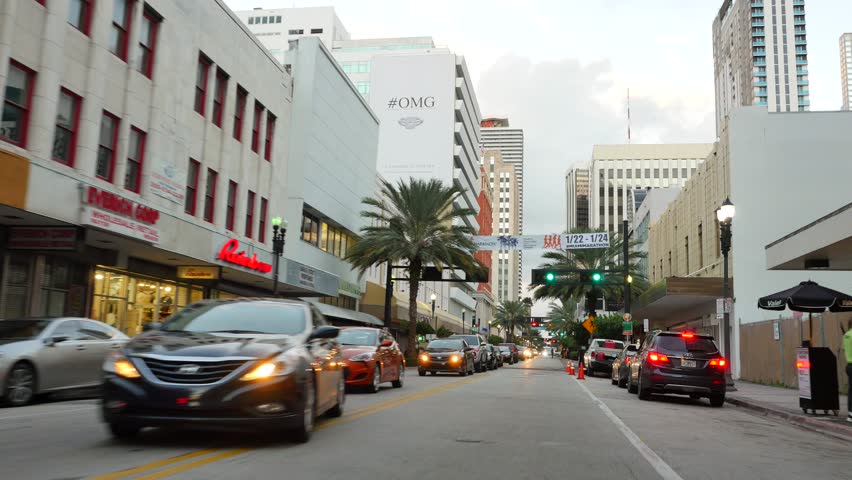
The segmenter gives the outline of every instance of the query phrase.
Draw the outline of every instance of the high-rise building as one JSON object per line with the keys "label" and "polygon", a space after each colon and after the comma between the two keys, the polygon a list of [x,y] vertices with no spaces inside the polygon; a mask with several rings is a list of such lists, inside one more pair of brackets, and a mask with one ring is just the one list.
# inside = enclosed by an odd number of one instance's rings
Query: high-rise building
{"label": "high-rise building", "polygon": [[681,186],[692,176],[698,165],[712,152],[713,144],[622,144],[618,145],[594,145],[589,176],[589,228],[613,232],[620,231],[623,219],[632,222],[639,198],[644,196],[647,188],[664,188],[672,186]]}
{"label": "high-rise building", "polygon": [[852,33],[844,33],[840,38],[841,75],[841,80],[843,100],[842,110],[852,110]]}
{"label": "high-rise building", "polygon": [[576,228],[589,228],[589,169],[585,168],[571,168],[566,175],[567,222],[567,227],[569,231]]}
{"label": "high-rise building", "polygon": [[[483,150],[481,160],[483,168],[487,175],[494,200],[493,207],[493,224],[496,228],[496,235],[519,235],[520,229],[519,211],[520,207],[518,182],[515,173],[514,166],[503,161],[501,152],[497,150]],[[519,300],[521,293],[521,262],[520,251],[498,251],[496,256],[492,256],[492,290],[498,303],[507,300]]]}
{"label": "high-rise building", "polygon": [[500,150],[504,162],[513,166],[518,185],[519,197],[519,234],[523,234],[523,221],[524,163],[524,129],[510,127],[508,118],[500,118],[492,117],[483,119],[481,123],[481,129],[482,149],[487,150]]}
{"label": "high-rise building", "polygon": [[369,101],[371,88],[371,78],[372,62],[374,57],[389,55],[425,53],[432,53],[438,51],[448,51],[444,48],[436,48],[433,39],[429,37],[404,37],[400,38],[383,38],[334,41],[333,53],[344,72],[347,73],[359,92]]}
{"label": "high-rise building", "polygon": [[717,136],[721,132],[723,123],[733,109],[742,106],[766,106],[770,112],[809,111],[808,67],[807,42],[804,0],[725,0],[713,24],[713,39],[715,74]]}
{"label": "high-rise building", "polygon": [[288,49],[288,42],[303,36],[318,36],[328,49],[332,48],[335,41],[350,39],[349,34],[336,14],[333,7],[303,7],[297,8],[263,9],[257,8],[251,10],[233,12],[262,43],[278,61],[284,63],[285,54]]}

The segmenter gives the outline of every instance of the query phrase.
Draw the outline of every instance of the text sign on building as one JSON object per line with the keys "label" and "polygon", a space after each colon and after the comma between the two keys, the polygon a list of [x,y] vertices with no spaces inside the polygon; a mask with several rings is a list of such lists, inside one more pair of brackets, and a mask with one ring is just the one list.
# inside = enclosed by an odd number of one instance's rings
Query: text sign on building
{"label": "text sign on building", "polygon": [[218,280],[220,277],[221,267],[211,266],[177,266],[177,278],[185,280]]}
{"label": "text sign on building", "polygon": [[472,239],[478,250],[522,250],[573,249],[610,248],[609,232],[596,232],[594,233],[571,234],[527,235],[483,236],[474,236]]}
{"label": "text sign on building", "polygon": [[216,258],[225,262],[262,273],[268,273],[272,271],[272,265],[259,260],[256,253],[249,256],[244,249],[240,249],[240,242],[236,239],[229,239],[221,248]]}
{"label": "text sign on building", "polygon": [[9,249],[24,250],[73,250],[76,248],[77,232],[77,227],[11,227],[7,244]]}
{"label": "text sign on building", "polygon": [[160,212],[155,209],[93,186],[83,186],[83,204],[81,223],[156,244],[160,239],[157,224]]}

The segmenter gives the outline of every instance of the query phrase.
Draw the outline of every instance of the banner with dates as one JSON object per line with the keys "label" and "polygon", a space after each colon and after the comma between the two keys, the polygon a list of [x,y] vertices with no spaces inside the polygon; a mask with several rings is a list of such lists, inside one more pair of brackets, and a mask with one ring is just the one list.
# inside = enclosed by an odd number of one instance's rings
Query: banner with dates
{"label": "banner with dates", "polygon": [[479,250],[517,250],[522,251],[531,250],[609,248],[610,240],[608,232],[596,232],[592,233],[564,234],[533,235],[479,236],[471,237]]}

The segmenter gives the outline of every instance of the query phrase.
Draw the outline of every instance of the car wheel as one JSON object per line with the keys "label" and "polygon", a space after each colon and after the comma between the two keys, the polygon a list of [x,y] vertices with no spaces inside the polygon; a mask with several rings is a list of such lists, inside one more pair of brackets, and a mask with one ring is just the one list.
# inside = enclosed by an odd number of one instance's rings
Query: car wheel
{"label": "car wheel", "polygon": [[110,433],[115,439],[122,440],[126,440],[134,438],[142,428],[138,426],[130,424],[122,423],[109,423],[108,426]]}
{"label": "car wheel", "polygon": [[650,396],[650,392],[648,388],[643,388],[642,382],[641,379],[641,372],[639,376],[637,383],[638,383],[637,389],[638,387],[638,398],[641,400],[650,400],[651,394]]}
{"label": "car wheel", "polygon": [[611,376],[611,384],[613,385],[617,385],[618,383],[618,382],[615,377],[614,372]]}
{"label": "car wheel", "polygon": [[429,373],[433,376],[437,375],[437,372],[435,371],[433,371]]}
{"label": "car wheel", "polygon": [[725,395],[723,394],[714,394],[709,397],[709,399],[711,407],[718,408],[723,406],[725,402]]}
{"label": "car wheel", "polygon": [[426,371],[421,369],[418,369],[418,375],[421,376],[421,377],[426,375]]}
{"label": "car wheel", "polygon": [[636,394],[638,390],[637,391],[637,387],[632,381],[632,377],[629,375],[627,380],[628,384],[628,392],[632,394]]}
{"label": "car wheel", "polygon": [[392,384],[393,388],[402,388],[404,383],[405,371],[405,367],[404,365],[400,365],[399,370],[399,372],[397,380],[393,381]]}
{"label": "car wheel", "polygon": [[381,373],[380,369],[377,364],[374,369],[373,375],[373,379],[368,389],[368,393],[377,393],[379,390],[379,386],[381,382]]}
{"label": "car wheel", "polygon": [[622,379],[619,374],[619,376],[617,382],[617,386],[620,388],[625,388],[627,387],[627,383],[626,379]]}
{"label": "car wheel", "polygon": [[482,371],[482,363],[481,361],[477,363],[474,363],[474,369],[476,373],[481,373]]}
{"label": "car wheel", "polygon": [[36,388],[36,376],[32,366],[26,363],[18,363],[12,369],[8,376],[5,391],[3,396],[5,404],[12,407],[16,407],[23,406],[31,402],[35,394]]}
{"label": "car wheel", "polygon": [[458,372],[459,374],[459,376],[464,377],[468,375],[468,372],[465,370],[463,370]]}
{"label": "car wheel", "polygon": [[341,376],[337,390],[336,404],[327,412],[328,417],[334,418],[342,416],[344,411],[345,397],[345,382],[342,376]]}
{"label": "car wheel", "polygon": [[299,425],[292,432],[292,439],[298,443],[307,443],[310,439],[313,430],[316,417],[315,401],[316,397],[315,387],[314,383],[313,372],[308,372],[304,387],[304,404],[302,417]]}

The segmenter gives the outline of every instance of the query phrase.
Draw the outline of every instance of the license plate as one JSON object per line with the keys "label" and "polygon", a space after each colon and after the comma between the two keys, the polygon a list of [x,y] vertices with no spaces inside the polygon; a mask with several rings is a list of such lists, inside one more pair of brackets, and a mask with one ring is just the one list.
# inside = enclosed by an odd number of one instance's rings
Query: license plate
{"label": "license plate", "polygon": [[684,367],[695,368],[696,366],[696,361],[694,360],[685,360],[685,359],[681,361],[681,366]]}

